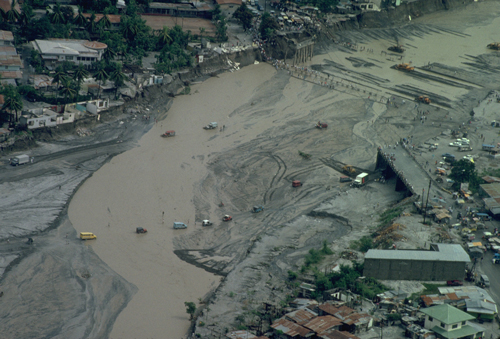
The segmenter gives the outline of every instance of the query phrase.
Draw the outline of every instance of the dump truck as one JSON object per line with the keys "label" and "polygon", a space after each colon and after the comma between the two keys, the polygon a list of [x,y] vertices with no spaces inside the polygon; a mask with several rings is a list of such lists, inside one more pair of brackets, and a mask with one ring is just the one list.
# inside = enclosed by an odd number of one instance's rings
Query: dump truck
{"label": "dump truck", "polygon": [[204,128],[204,129],[208,130],[212,129],[216,129],[218,127],[218,123],[216,122],[212,122],[210,123],[202,128]]}
{"label": "dump truck", "polygon": [[394,67],[398,70],[407,71],[414,71],[415,68],[411,66],[409,65],[411,64],[405,63],[401,63],[403,64],[399,64]]}
{"label": "dump truck", "polygon": [[147,233],[147,229],[146,229],[142,227],[137,227],[136,229],[136,233],[138,234],[142,234]]}
{"label": "dump truck", "polygon": [[232,220],[232,216],[228,215],[225,215],[222,220],[225,222],[231,221]]}
{"label": "dump truck", "polygon": [[293,180],[295,181],[292,181],[292,187],[301,187],[303,184],[302,185],[301,181],[297,180]]}
{"label": "dump truck", "polygon": [[175,136],[175,131],[171,130],[170,130],[168,131],[166,131],[163,135],[162,133],[161,137],[171,137]]}
{"label": "dump truck", "polygon": [[428,97],[424,96],[419,96],[418,98],[417,96],[415,100],[418,102],[421,102],[426,104],[430,104],[431,102],[431,101]]}
{"label": "dump truck", "polygon": [[387,49],[390,51],[398,53],[403,53],[405,50],[402,45],[395,45],[391,46]]}
{"label": "dump truck", "polygon": [[18,166],[24,164],[29,163],[30,159],[31,158],[27,155],[18,155],[20,156],[16,156],[10,160],[10,164],[13,166]]}
{"label": "dump truck", "polygon": [[203,220],[202,222],[202,226],[211,226],[214,224],[209,220]]}
{"label": "dump truck", "polygon": [[353,183],[353,186],[356,187],[360,187],[364,185],[367,181],[368,177],[368,173],[360,173],[355,179]]}
{"label": "dump truck", "polygon": [[341,176],[340,178],[340,182],[351,182],[352,180],[353,179],[347,176]]}
{"label": "dump truck", "polygon": [[355,168],[351,165],[346,165],[342,167],[342,171],[347,174],[352,174],[356,172]]}

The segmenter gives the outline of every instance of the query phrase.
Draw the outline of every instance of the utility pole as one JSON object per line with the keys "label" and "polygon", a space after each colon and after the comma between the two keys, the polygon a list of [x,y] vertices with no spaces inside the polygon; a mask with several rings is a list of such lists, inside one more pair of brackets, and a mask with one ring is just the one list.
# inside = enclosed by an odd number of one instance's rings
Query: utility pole
{"label": "utility pole", "polygon": [[429,182],[429,186],[427,195],[426,204],[424,212],[424,217],[423,222],[425,225],[427,210],[427,205],[428,203],[430,190],[432,181],[431,180],[430,178]]}
{"label": "utility pole", "polygon": [[425,192],[425,188],[423,188],[422,191],[422,199],[421,208],[424,209],[424,200]]}

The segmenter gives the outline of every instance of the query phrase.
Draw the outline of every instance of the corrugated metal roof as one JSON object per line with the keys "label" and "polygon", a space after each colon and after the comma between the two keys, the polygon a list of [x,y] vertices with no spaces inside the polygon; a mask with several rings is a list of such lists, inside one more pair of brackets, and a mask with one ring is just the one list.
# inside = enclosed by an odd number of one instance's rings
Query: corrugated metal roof
{"label": "corrugated metal roof", "polygon": [[318,316],[316,313],[306,308],[307,309],[301,309],[285,314],[286,318],[299,324],[302,325],[305,323]]}
{"label": "corrugated metal roof", "polygon": [[0,40],[3,41],[14,41],[13,33],[10,31],[0,30]]}
{"label": "corrugated metal roof", "polygon": [[271,325],[273,329],[282,331],[285,334],[292,337],[295,336],[299,335],[303,337],[304,337],[312,332],[308,329],[293,322],[285,319],[284,318],[280,318]]}
{"label": "corrugated metal roof", "polygon": [[441,261],[460,262],[470,262],[469,256],[461,246],[457,244],[433,244],[439,250],[377,250],[371,249],[365,254],[365,259],[405,260]]}
{"label": "corrugated metal roof", "polygon": [[322,334],[320,337],[320,338],[325,339],[360,339],[360,338],[348,332],[335,330],[328,333]]}
{"label": "corrugated metal roof", "polygon": [[326,315],[328,316],[323,316],[317,317],[313,319],[307,323],[303,325],[304,327],[308,328],[317,333],[322,333],[328,330],[341,325],[342,323],[340,320],[330,315]]}

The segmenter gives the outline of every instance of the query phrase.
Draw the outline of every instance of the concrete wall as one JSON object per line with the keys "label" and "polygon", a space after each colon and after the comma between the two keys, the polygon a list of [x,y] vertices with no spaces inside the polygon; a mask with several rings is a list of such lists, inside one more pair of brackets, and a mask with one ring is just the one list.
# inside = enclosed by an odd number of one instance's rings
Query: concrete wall
{"label": "concrete wall", "polygon": [[464,280],[466,262],[431,261],[411,260],[401,260],[397,259],[393,260],[379,259],[365,259],[363,276],[371,277],[382,280],[410,280],[433,281],[460,280]]}

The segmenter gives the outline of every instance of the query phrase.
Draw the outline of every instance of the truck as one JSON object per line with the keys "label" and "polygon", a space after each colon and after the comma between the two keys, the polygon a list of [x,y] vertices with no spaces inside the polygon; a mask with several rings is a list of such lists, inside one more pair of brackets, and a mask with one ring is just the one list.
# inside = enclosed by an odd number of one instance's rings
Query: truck
{"label": "truck", "polygon": [[10,160],[10,164],[13,166],[18,166],[24,164],[29,163],[30,159],[31,158],[27,155],[18,155],[20,156],[16,156]]}
{"label": "truck", "polygon": [[209,124],[203,127],[203,129],[209,130],[212,129],[216,129],[218,127],[218,123],[216,122],[210,122]]}
{"label": "truck", "polygon": [[356,177],[353,183],[353,186],[356,187],[360,187],[364,185],[367,181],[368,177],[368,173],[362,173],[357,176]]}
{"label": "truck", "polygon": [[462,144],[462,146],[459,146],[458,150],[461,152],[470,151],[472,151],[472,149],[470,145],[466,145]]}
{"label": "truck", "polygon": [[92,232],[80,232],[80,239],[83,240],[93,240],[97,238]]}
{"label": "truck", "polygon": [[175,229],[183,229],[187,228],[187,225],[185,223],[179,222],[174,222],[173,227]]}

